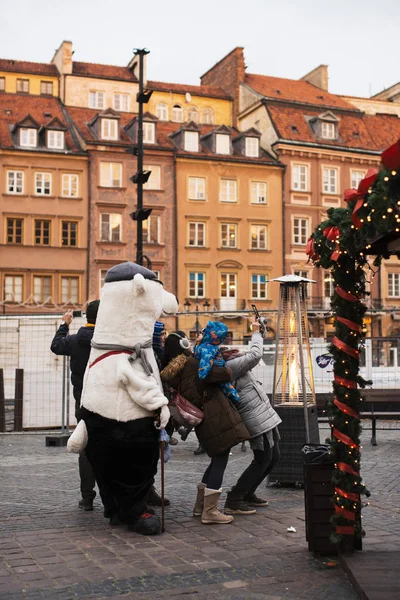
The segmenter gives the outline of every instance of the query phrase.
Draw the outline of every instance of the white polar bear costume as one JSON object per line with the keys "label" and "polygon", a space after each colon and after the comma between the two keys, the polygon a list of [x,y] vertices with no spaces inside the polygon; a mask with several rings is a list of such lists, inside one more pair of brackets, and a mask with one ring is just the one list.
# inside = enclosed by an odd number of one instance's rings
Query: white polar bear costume
{"label": "white polar bear costume", "polygon": [[174,295],[165,291],[153,272],[132,262],[126,262],[113,267],[107,272],[101,298],[88,366],[85,374],[81,402],[81,420],[68,442],[68,451],[81,452],[86,446],[86,453],[93,468],[104,507],[104,515],[114,523],[119,522],[126,523],[133,531],[146,534],[158,533],[161,529],[159,518],[145,513],[147,495],[154,481],[159,455],[159,433],[155,426],[164,427],[169,419],[168,401],[163,393],[158,369],[152,347],[152,338],[155,321],[162,315],[174,315],[179,307]]}

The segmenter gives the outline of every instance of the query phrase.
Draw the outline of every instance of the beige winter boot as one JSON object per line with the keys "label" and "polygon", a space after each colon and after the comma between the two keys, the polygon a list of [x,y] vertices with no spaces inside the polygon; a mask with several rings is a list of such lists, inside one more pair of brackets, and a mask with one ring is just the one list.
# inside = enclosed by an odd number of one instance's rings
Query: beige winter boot
{"label": "beige winter boot", "polygon": [[230,523],[234,520],[232,516],[225,515],[218,510],[217,506],[222,490],[223,489],[216,490],[205,488],[204,493],[204,505],[201,520],[202,524],[226,524]]}
{"label": "beige winter boot", "polygon": [[202,482],[198,484],[197,489],[197,495],[195,503],[193,510],[193,516],[197,517],[202,515],[204,503],[204,491],[207,485]]}

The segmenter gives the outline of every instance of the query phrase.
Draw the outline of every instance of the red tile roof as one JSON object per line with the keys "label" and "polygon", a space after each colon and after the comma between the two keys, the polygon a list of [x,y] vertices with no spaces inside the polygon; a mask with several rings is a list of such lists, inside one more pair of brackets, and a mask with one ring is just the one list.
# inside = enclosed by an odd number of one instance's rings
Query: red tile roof
{"label": "red tile roof", "polygon": [[212,86],[201,85],[197,86],[178,83],[170,83],[154,81],[148,81],[146,87],[151,90],[159,91],[180,93],[184,94],[189,93],[195,96],[205,96],[229,100],[233,98],[225,91],[221,88]]}
{"label": "red tile roof", "polygon": [[[81,152],[80,148],[74,141],[63,113],[60,102],[54,97],[34,96],[2,93],[0,96],[0,147],[5,148],[16,148],[11,133],[11,128],[29,114],[36,122],[42,126],[48,124],[56,118],[67,128],[65,136],[66,148],[73,152]],[[37,150],[46,151],[43,147]],[[51,150],[52,153],[57,151]]]}
{"label": "red tile roof", "polygon": [[96,78],[109,79],[137,82],[137,79],[132,70],[127,67],[110,65],[106,65],[94,63],[78,62],[73,61],[73,75],[83,76]]}
{"label": "red tile roof", "polygon": [[394,115],[366,115],[362,112],[354,113],[347,113],[340,111],[336,115],[339,119],[338,123],[339,139],[333,140],[317,138],[308,121],[326,112],[317,107],[309,108],[303,108],[293,105],[281,105],[270,103],[267,108],[278,136],[281,140],[302,142],[327,146],[345,147],[349,149],[353,149],[379,152],[395,142],[400,136],[400,118]]}
{"label": "red tile roof", "polygon": [[[131,146],[133,142],[124,129],[137,114],[120,112],[120,140],[117,142],[99,140],[88,125],[101,111],[86,108],[68,107],[68,114],[75,124],[80,134],[87,144],[98,143],[102,145],[123,146]],[[180,156],[215,157],[223,161],[225,157],[212,153],[202,144],[200,144],[200,153],[194,153],[186,152],[178,148],[170,136],[173,133],[178,131],[184,124],[180,124],[163,121],[156,122],[156,144],[145,144],[145,148],[158,147],[162,147],[177,152]],[[260,158],[250,158],[235,154],[226,157],[227,160],[246,162],[277,164],[275,160],[266,152],[262,151]],[[201,125],[199,128],[200,135],[203,136],[218,128],[218,126],[210,125]],[[241,133],[236,130],[232,129],[233,139]]]}
{"label": "red tile roof", "polygon": [[302,80],[296,80],[253,74],[246,74],[244,83],[253,89],[264,97],[301,103],[316,105],[342,108],[352,110],[356,110],[354,106],[349,103],[339,96],[334,95],[320,89],[306,81]]}
{"label": "red tile roof", "polygon": [[55,65],[50,63],[40,63],[14,60],[10,59],[0,59],[0,71],[14,72],[24,74],[31,74],[51,76],[58,77],[58,71]]}

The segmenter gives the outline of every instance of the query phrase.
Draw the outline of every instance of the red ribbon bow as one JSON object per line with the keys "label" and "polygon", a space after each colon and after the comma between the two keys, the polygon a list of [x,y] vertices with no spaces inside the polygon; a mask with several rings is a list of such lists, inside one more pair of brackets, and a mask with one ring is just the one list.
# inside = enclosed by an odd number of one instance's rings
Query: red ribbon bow
{"label": "red ribbon bow", "polygon": [[332,226],[324,229],[323,233],[326,238],[331,241],[336,241],[336,240],[340,235],[341,234],[341,230],[336,226]]}
{"label": "red ribbon bow", "polygon": [[307,242],[306,249],[306,253],[309,257],[307,262],[309,262],[314,259],[317,255],[316,251],[315,250],[315,246],[314,237],[310,236]]}
{"label": "red ribbon bow", "polygon": [[397,142],[385,150],[381,155],[381,160],[384,166],[388,169],[396,169],[400,167],[400,139]]}
{"label": "red ribbon bow", "polygon": [[362,228],[362,223],[358,216],[358,212],[364,204],[364,197],[370,188],[373,184],[377,176],[377,170],[374,168],[372,168],[367,170],[366,177],[362,180],[360,182],[357,190],[353,189],[349,189],[345,190],[344,194],[344,198],[346,202],[351,202],[357,200],[356,204],[354,207],[351,218],[354,226],[358,229]]}

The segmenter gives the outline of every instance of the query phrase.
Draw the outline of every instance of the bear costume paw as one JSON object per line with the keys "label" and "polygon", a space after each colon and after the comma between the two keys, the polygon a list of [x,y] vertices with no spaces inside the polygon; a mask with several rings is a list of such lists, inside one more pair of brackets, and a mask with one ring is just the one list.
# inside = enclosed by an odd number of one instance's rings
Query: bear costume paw
{"label": "bear costume paw", "polygon": [[152,514],[148,512],[144,512],[132,525],[128,526],[130,530],[136,533],[144,535],[155,535],[161,533],[161,521],[157,516]]}
{"label": "bear costume paw", "polygon": [[67,444],[67,451],[73,453],[81,453],[85,448],[87,444],[88,440],[88,435],[86,425],[84,420],[80,420],[74,431],[70,437]]}

